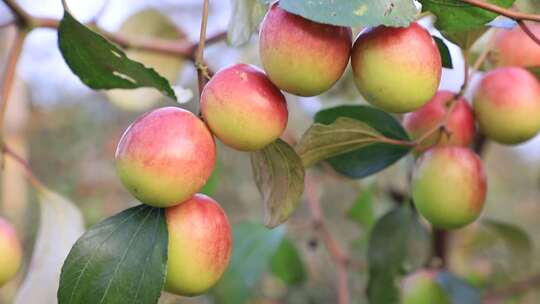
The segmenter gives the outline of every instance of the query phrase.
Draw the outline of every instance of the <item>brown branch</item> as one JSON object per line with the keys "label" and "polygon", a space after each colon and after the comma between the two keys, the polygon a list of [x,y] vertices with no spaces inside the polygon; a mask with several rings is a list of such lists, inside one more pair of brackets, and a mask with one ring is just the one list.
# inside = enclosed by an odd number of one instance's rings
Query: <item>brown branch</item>
{"label": "brown branch", "polygon": [[515,11],[508,9],[480,0],[460,0],[473,6],[481,8],[488,11],[499,14],[512,19],[516,21],[531,21],[540,22],[540,15],[528,14]]}
{"label": "brown branch", "polygon": [[525,279],[511,283],[503,287],[487,291],[484,295],[484,303],[494,304],[502,301],[510,297],[527,291],[535,288],[540,287],[540,274],[537,274]]}
{"label": "brown branch", "polygon": [[323,241],[333,260],[336,266],[337,278],[336,284],[337,290],[337,304],[350,304],[350,296],[348,280],[348,268],[350,264],[350,261],[340,246],[334,238],[326,225],[326,222],[320,204],[318,196],[316,192],[317,186],[315,179],[311,175],[307,175],[305,181],[305,189],[308,203],[312,214],[312,218],[314,229],[319,232],[322,236]]}
{"label": "brown branch", "polygon": [[24,27],[30,24],[32,19],[32,17],[18,4],[13,0],[2,0],[7,7],[8,7],[15,17],[15,20],[17,24]]}
{"label": "brown branch", "polygon": [[26,36],[26,32],[18,30],[15,33],[14,40],[9,53],[7,61],[1,88],[0,99],[0,138],[3,137],[4,126],[4,122],[7,109],[10,98],[12,88],[15,77],[17,64],[19,60],[22,50],[24,42]]}

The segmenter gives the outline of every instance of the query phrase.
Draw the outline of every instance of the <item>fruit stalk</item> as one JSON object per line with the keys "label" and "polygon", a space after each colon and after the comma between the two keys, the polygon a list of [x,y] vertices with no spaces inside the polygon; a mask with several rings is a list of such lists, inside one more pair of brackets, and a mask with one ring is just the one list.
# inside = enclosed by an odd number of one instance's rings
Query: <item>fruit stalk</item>
{"label": "fruit stalk", "polygon": [[209,77],[207,68],[204,62],[204,51],[206,39],[206,33],[208,16],[209,4],[209,0],[204,0],[203,7],[203,11],[201,21],[200,36],[198,45],[196,49],[195,56],[195,66],[197,69],[198,81],[199,97],[201,94],[206,82]]}

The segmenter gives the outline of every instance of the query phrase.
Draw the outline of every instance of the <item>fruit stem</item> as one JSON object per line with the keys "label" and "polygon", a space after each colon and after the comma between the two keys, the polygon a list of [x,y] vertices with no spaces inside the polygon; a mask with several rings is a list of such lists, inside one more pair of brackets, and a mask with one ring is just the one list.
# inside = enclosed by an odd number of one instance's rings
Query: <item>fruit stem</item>
{"label": "fruit stem", "polygon": [[195,66],[197,69],[198,81],[199,97],[202,93],[202,91],[209,77],[208,73],[208,69],[204,62],[204,51],[206,39],[207,24],[208,18],[209,4],[209,0],[204,0],[203,5],[203,11],[201,20],[201,24],[199,42],[195,54]]}

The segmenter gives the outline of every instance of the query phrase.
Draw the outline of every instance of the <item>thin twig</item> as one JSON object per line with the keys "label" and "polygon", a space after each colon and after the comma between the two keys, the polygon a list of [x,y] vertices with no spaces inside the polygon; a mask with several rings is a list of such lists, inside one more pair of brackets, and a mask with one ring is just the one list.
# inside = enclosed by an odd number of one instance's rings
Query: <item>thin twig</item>
{"label": "thin twig", "polygon": [[508,9],[480,0],[461,0],[462,2],[467,3],[473,6],[502,15],[517,21],[524,20],[540,22],[540,15],[528,14],[515,11]]}
{"label": "thin twig", "polygon": [[17,64],[19,60],[22,50],[24,42],[26,36],[26,32],[18,30],[15,33],[14,40],[9,53],[3,78],[1,87],[0,100],[0,138],[3,137],[4,127],[4,122],[7,109],[10,98],[12,88],[15,77]]}
{"label": "thin twig", "polygon": [[13,149],[9,147],[4,143],[1,147],[2,155],[6,155],[10,157],[20,165],[24,170],[27,177],[32,185],[38,190],[47,189],[43,182],[41,182],[37,176],[33,172],[30,166],[26,160],[21,156],[16,153]]}
{"label": "thin twig", "polygon": [[537,37],[531,30],[523,20],[519,20],[518,23],[518,24],[524,33],[528,35],[536,44],[540,46],[540,38]]}
{"label": "thin twig", "polygon": [[320,232],[324,243],[336,265],[336,271],[337,279],[336,283],[337,291],[337,304],[350,304],[350,296],[348,280],[348,267],[351,262],[332,235],[326,224],[317,193],[316,192],[317,187],[315,179],[311,175],[307,174],[305,182],[305,188],[307,199],[312,215],[314,229]]}
{"label": "thin twig", "polygon": [[209,4],[209,0],[204,0],[203,5],[203,11],[201,21],[199,43],[196,49],[195,56],[195,65],[197,69],[198,81],[199,96],[200,96],[209,76],[208,71],[204,62],[204,51],[206,39],[207,24],[208,18]]}

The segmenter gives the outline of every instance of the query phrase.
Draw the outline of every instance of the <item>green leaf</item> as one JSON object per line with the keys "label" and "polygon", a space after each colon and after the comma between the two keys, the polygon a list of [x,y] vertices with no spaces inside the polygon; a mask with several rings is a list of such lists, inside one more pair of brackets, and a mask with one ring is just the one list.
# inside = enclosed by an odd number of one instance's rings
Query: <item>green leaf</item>
{"label": "green leaf", "polygon": [[251,162],[255,181],[260,192],[263,198],[265,209],[265,225],[270,228],[275,227],[286,221],[289,217],[296,209],[301,199],[304,189],[304,179],[305,171],[301,160],[292,147],[282,140],[278,139],[273,143],[267,146],[262,150],[251,153]]}
{"label": "green leaf", "polygon": [[533,74],[539,81],[540,79],[540,66],[536,67],[528,67],[527,70]]}
{"label": "green leaf", "polygon": [[346,117],[340,117],[334,122],[328,125],[319,123],[315,123],[305,132],[296,148],[301,159],[305,167],[309,167],[320,161],[364,147],[380,141],[383,136],[368,125],[360,121]]}
{"label": "green leaf", "polygon": [[373,194],[372,189],[364,189],[359,196],[351,208],[347,212],[347,217],[356,223],[362,228],[369,231],[373,225],[375,221],[375,217],[373,205]]}
{"label": "green leaf", "polygon": [[447,294],[451,300],[451,304],[481,304],[481,297],[479,292],[473,287],[461,279],[448,272],[438,272],[436,279],[437,283],[442,287]]}
{"label": "green leaf", "polygon": [[[415,267],[419,267],[422,263],[410,263],[418,256],[411,256],[411,254],[427,257],[430,250],[428,237],[428,245],[419,246],[414,243],[419,236],[418,232],[421,227],[417,215],[413,213],[409,206],[405,205],[387,213],[375,224],[370,237],[368,249],[369,279],[367,292],[370,303],[384,304],[399,303],[399,289],[396,283],[396,277],[403,268],[407,261],[412,271]],[[417,249],[423,247],[423,251]]]}
{"label": "green leaf", "polygon": [[221,167],[219,159],[218,159],[214,168],[211,175],[204,186],[203,187],[199,192],[200,193],[210,196],[215,192],[218,186],[219,182],[219,178],[221,169],[220,170]]}
{"label": "green leaf", "polygon": [[40,218],[39,227],[32,255],[27,274],[23,282],[19,288],[15,297],[14,304],[42,303],[57,303],[57,293],[61,268],[63,263],[71,248],[76,241],[84,232],[84,222],[80,210],[70,201],[54,192],[44,189],[38,189],[38,195],[40,203]]}
{"label": "green leaf", "polygon": [[513,251],[515,255],[520,256],[523,258],[531,256],[533,250],[533,246],[532,241],[527,233],[521,228],[517,226],[507,223],[496,220],[490,219],[485,219],[481,221],[484,226],[492,231],[504,241],[507,245],[509,249]]}
{"label": "green leaf", "polygon": [[166,273],[168,242],[168,236],[164,213],[164,209],[153,208],[145,205],[140,205],[124,211],[94,226],[88,231],[75,243],[66,260],[62,269],[58,294],[59,304],[118,303],[129,303],[152,304],[157,303],[163,287]]}
{"label": "green leaf", "polygon": [[169,97],[176,99],[175,94],[168,81],[154,70],[146,67],[142,64],[129,59],[121,49],[112,44],[102,36],[94,32],[76,20],[66,11],[60,23],[58,31],[58,37],[59,47],[66,62],[70,68],[81,80],[84,83],[93,89],[108,89],[117,88],[130,89],[142,87],[153,87]]}
{"label": "green leaf", "polygon": [[[130,39],[136,40],[146,38],[158,38],[173,41],[177,41],[186,40],[185,34],[179,31],[177,26],[164,14],[155,9],[144,9],[130,16],[121,26],[118,33]],[[128,89],[114,89],[106,91],[106,95],[110,102],[124,110],[135,111],[144,111],[154,106],[164,99],[163,95],[154,88],[146,88]],[[180,71],[186,60],[182,57],[134,49],[127,49],[126,54],[130,59],[134,60],[154,69],[171,83],[175,82]],[[179,99],[182,99],[182,94],[189,97],[189,90],[177,87],[175,87],[175,93]]]}
{"label": "green leaf", "polygon": [[289,285],[298,285],[306,281],[307,275],[304,264],[297,249],[291,241],[287,239],[283,239],[275,254],[270,258],[270,265],[272,273],[279,278],[285,283]]}
{"label": "green leaf", "polygon": [[232,11],[228,26],[227,39],[228,44],[234,47],[237,47],[246,44],[250,39],[253,33],[263,18],[268,6],[268,4],[260,0],[232,0]]}
{"label": "green leaf", "polygon": [[225,304],[242,304],[246,302],[253,291],[253,289],[263,275],[268,269],[270,262],[270,258],[274,255],[284,236],[285,231],[282,226],[275,229],[269,230],[262,225],[250,223],[243,223],[233,227],[233,236],[234,242],[231,261],[227,270],[217,285],[213,288],[212,293],[216,303]]}
{"label": "green leaf", "polygon": [[279,3],[280,7],[290,12],[304,17],[317,22],[343,26],[376,26],[380,25],[395,26],[407,26],[414,20],[418,13],[418,10],[413,0],[403,0],[399,1],[391,0],[331,0],[309,1],[287,0],[281,0]]}
{"label": "green leaf", "polygon": [[[457,44],[464,49],[468,49],[474,42],[481,35],[487,30],[486,24],[496,18],[498,15],[489,11],[476,7],[459,0],[418,0],[421,2],[423,11],[429,11],[436,15],[437,19],[435,25],[447,39]],[[515,0],[488,0],[487,2],[503,7],[507,8],[511,6]]]}
{"label": "green leaf", "polygon": [[437,45],[439,52],[441,56],[442,66],[445,68],[453,69],[453,65],[451,55],[448,46],[444,43],[443,39],[440,38],[436,36],[432,36]]}
{"label": "green leaf", "polygon": [[[330,164],[337,172],[351,178],[362,178],[378,172],[391,165],[404,156],[410,151],[410,148],[405,146],[375,143],[356,150],[332,157],[328,160]],[[323,110],[317,113],[314,119],[316,123],[329,124],[333,123],[340,117],[346,117],[354,119],[364,123],[383,135],[388,138],[406,141],[410,140],[406,132],[397,120],[387,113],[369,106],[339,106],[337,107]]]}

